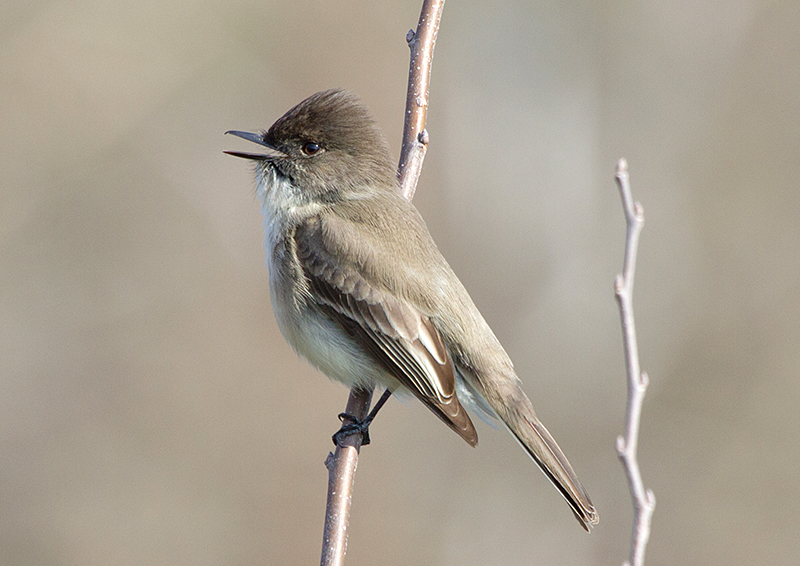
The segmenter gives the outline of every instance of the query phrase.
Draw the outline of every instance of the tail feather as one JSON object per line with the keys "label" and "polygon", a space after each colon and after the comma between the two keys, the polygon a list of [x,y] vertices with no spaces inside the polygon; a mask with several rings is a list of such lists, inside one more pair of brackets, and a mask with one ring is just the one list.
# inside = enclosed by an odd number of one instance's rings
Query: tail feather
{"label": "tail feather", "polygon": [[520,444],[567,501],[573,513],[584,529],[589,533],[592,526],[598,523],[599,517],[593,505],[589,496],[563,453],[545,427],[537,419],[532,422],[528,421],[528,429],[533,434],[517,433],[509,425],[509,429]]}
{"label": "tail feather", "polygon": [[589,533],[592,526],[598,523],[599,517],[588,495],[567,459],[554,439],[536,416],[530,402],[519,387],[513,403],[504,402],[502,407],[492,407],[519,443],[563,496],[583,528]]}

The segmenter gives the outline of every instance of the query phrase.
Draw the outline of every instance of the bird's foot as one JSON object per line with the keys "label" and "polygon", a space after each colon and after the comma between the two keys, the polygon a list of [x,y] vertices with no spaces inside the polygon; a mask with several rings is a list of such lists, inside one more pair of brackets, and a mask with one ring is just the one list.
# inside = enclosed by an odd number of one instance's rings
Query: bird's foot
{"label": "bird's foot", "polygon": [[[366,417],[362,420],[348,413],[339,413],[338,418],[343,422],[342,426],[332,437],[333,443],[337,446],[344,446],[342,443],[346,437],[361,433],[362,437],[361,447],[370,444],[369,427],[378,412],[387,401],[393,392],[388,388]],[[345,420],[351,421],[345,424]]]}
{"label": "bird's foot", "polygon": [[362,434],[362,439],[361,446],[370,445],[369,426],[375,416],[371,415],[362,420],[350,414],[346,413],[341,413],[337,416],[343,424],[339,430],[331,436],[333,443],[338,446],[344,446],[343,442],[345,438],[357,434]]}

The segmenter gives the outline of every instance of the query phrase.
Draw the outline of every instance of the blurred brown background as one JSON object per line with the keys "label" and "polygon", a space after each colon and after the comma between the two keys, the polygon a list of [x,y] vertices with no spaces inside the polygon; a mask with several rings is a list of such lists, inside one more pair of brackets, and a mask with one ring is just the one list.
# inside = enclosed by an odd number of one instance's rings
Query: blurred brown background
{"label": "blurred brown background", "polygon": [[[635,297],[642,363],[653,381],[644,408],[640,455],[645,481],[658,495],[647,564],[797,564],[800,560],[800,410],[800,192],[800,3],[783,1],[571,2],[448,2],[434,62],[429,122],[430,148],[416,201],[435,238],[510,354],[543,420],[561,443],[591,493],[603,520],[590,537],[581,531],[562,500],[506,433],[478,424],[482,444],[473,451],[418,403],[391,402],[376,423],[358,471],[347,564],[619,564],[627,555],[632,505],[613,444],[623,425],[625,389],[620,331],[612,284],[623,260],[624,220],[612,173],[617,157],[628,157],[635,196],[646,208]],[[270,310],[259,213],[248,165],[221,153],[248,145],[222,133],[228,129],[263,129],[299,99],[337,85],[361,94],[398,152],[408,64],[405,32],[416,25],[420,2],[237,2],[40,0],[3,4],[0,18],[0,563],[10,565],[317,564],[327,480],[323,462],[348,393],[299,360],[280,337]]]}

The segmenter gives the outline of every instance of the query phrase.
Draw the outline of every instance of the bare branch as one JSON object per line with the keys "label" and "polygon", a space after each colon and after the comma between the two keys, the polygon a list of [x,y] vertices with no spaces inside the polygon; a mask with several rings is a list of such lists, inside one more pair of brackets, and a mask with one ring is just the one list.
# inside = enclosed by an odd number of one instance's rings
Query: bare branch
{"label": "bare branch", "polygon": [[[398,170],[398,178],[404,196],[409,200],[413,198],[427,148],[428,136],[425,129],[431,68],[435,43],[445,0],[424,0],[416,33],[411,29],[406,37],[411,53],[402,150]],[[328,495],[321,562],[321,566],[343,566],[347,546],[349,520],[354,478],[358,460],[359,450],[364,438],[361,434],[352,434],[325,460],[329,472]],[[368,413],[373,392],[352,388],[345,412],[362,421]]]}
{"label": "bare branch", "polygon": [[[321,560],[321,566],[342,566],[347,548],[349,519],[352,497],[352,491],[359,454],[363,439],[361,433],[344,436],[334,453],[329,453],[325,463],[329,473],[326,513]],[[345,412],[361,421],[367,416],[372,398],[372,391],[352,388]]]}
{"label": "bare branch", "polygon": [[617,451],[624,467],[634,505],[634,516],[630,560],[625,562],[625,566],[643,566],[646,547],[649,538],[651,518],[656,502],[653,490],[645,490],[639,467],[637,455],[638,437],[642,405],[648,382],[647,373],[641,373],[639,360],[632,301],[635,268],[639,236],[644,224],[644,215],[642,207],[638,202],[634,203],[630,188],[626,160],[620,159],[617,166],[616,179],[621,196],[626,218],[627,230],[625,256],[622,276],[618,275],[615,282],[615,294],[619,305],[622,327],[628,386],[625,437],[621,436],[617,437]]}
{"label": "bare branch", "polygon": [[427,114],[431,68],[436,40],[445,0],[424,0],[416,33],[411,29],[406,36],[411,52],[402,148],[398,169],[398,179],[404,195],[410,201],[413,197],[427,149],[428,135],[425,129]]}

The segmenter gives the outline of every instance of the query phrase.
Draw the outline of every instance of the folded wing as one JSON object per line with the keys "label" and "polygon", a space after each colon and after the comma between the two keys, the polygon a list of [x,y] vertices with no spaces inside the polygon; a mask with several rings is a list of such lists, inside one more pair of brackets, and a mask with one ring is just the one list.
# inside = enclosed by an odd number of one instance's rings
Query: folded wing
{"label": "folded wing", "polygon": [[331,319],[338,324],[391,375],[410,391],[469,444],[475,447],[478,439],[472,422],[456,396],[454,366],[440,335],[428,317],[409,304],[370,283],[351,262],[343,261],[338,256],[336,263],[332,260],[313,224],[297,229],[295,233],[296,254],[317,306]]}

